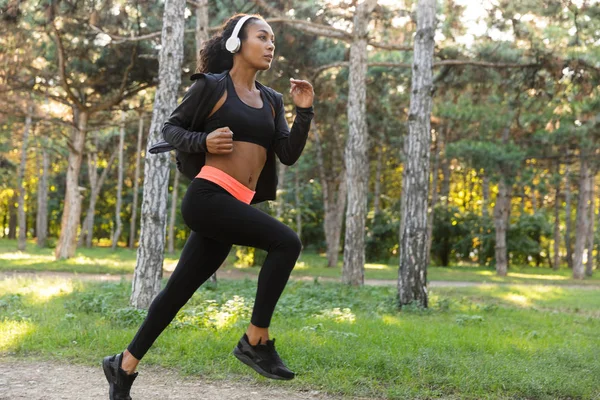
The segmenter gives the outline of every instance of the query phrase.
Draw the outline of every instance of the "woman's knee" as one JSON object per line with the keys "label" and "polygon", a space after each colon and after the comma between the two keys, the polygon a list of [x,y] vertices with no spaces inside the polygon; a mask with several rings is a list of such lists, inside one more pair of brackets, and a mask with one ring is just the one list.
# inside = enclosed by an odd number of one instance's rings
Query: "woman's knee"
{"label": "woman's knee", "polygon": [[290,254],[291,254],[297,257],[300,253],[302,249],[302,244],[301,240],[297,234],[290,228],[289,228],[282,233],[277,235],[277,243],[276,248],[279,248]]}

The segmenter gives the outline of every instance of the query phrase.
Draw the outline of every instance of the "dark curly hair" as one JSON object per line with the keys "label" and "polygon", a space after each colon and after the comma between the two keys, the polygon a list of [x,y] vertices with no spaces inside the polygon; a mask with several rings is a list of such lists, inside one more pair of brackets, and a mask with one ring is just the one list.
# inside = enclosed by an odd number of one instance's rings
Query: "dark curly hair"
{"label": "dark curly hair", "polygon": [[[197,60],[196,73],[220,73],[233,67],[233,53],[231,53],[224,47],[227,40],[231,36],[238,21],[247,14],[235,14],[222,25],[220,32],[216,34],[208,40],[200,51]],[[253,20],[264,20],[264,18],[258,14],[252,14],[252,16],[243,26],[238,36],[242,42],[247,38],[247,28]]]}

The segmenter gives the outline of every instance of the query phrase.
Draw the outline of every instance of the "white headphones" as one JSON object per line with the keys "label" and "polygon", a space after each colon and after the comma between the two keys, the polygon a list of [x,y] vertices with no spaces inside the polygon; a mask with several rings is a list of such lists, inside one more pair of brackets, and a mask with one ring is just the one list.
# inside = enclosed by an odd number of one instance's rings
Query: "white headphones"
{"label": "white headphones", "polygon": [[253,17],[250,15],[246,15],[239,20],[236,25],[234,29],[230,38],[226,42],[225,46],[228,51],[232,53],[238,52],[241,46],[241,41],[238,36],[238,35],[244,24],[248,19]]}

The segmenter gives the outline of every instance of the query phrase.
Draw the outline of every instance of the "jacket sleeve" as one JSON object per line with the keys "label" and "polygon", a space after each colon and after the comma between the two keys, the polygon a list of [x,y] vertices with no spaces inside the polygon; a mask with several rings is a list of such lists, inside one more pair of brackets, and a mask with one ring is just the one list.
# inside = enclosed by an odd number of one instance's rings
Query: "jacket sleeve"
{"label": "jacket sleeve", "polygon": [[312,106],[307,108],[296,107],[296,116],[290,132],[288,124],[285,117],[285,111],[283,101],[283,95],[278,95],[279,103],[275,117],[275,122],[276,136],[273,143],[274,151],[282,163],[289,166],[293,165],[299,158],[305,146],[310,128],[311,121],[314,115],[314,110]]}
{"label": "jacket sleeve", "polygon": [[205,78],[195,80],[184,95],[182,101],[172,113],[162,127],[162,133],[164,140],[178,150],[190,153],[203,153],[207,152],[206,144],[207,132],[194,132],[188,130],[192,124],[199,106],[202,102],[205,91],[206,84]]}

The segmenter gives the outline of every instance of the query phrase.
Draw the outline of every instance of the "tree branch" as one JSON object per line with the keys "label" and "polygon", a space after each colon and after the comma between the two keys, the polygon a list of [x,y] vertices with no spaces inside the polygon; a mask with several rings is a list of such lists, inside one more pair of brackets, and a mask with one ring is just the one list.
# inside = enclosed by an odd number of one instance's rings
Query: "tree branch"
{"label": "tree branch", "polygon": [[137,50],[135,47],[131,54],[130,62],[124,71],[120,87],[119,87],[118,92],[114,97],[103,103],[97,105],[90,108],[90,113],[101,111],[108,109],[121,102],[125,97],[124,95],[126,86],[130,71],[134,68]]}
{"label": "tree branch", "polygon": [[[433,67],[448,66],[469,65],[492,68],[516,68],[539,67],[542,65],[536,63],[524,64],[502,63],[495,63],[482,61],[468,60],[442,60],[444,61],[434,62]],[[345,61],[341,61],[324,65],[315,70],[313,77],[314,79],[323,72],[328,69],[335,68],[348,67],[349,62]],[[375,62],[373,63],[368,63],[368,67],[378,67],[401,68],[412,68],[412,64],[405,63],[383,62]]]}
{"label": "tree branch", "polygon": [[51,28],[55,35],[55,40],[57,48],[58,64],[58,68],[60,76],[61,85],[66,92],[68,98],[75,104],[77,108],[81,110],[85,110],[86,108],[73,93],[66,79],[65,54],[64,48],[61,40],[60,35],[53,21],[50,24]]}

